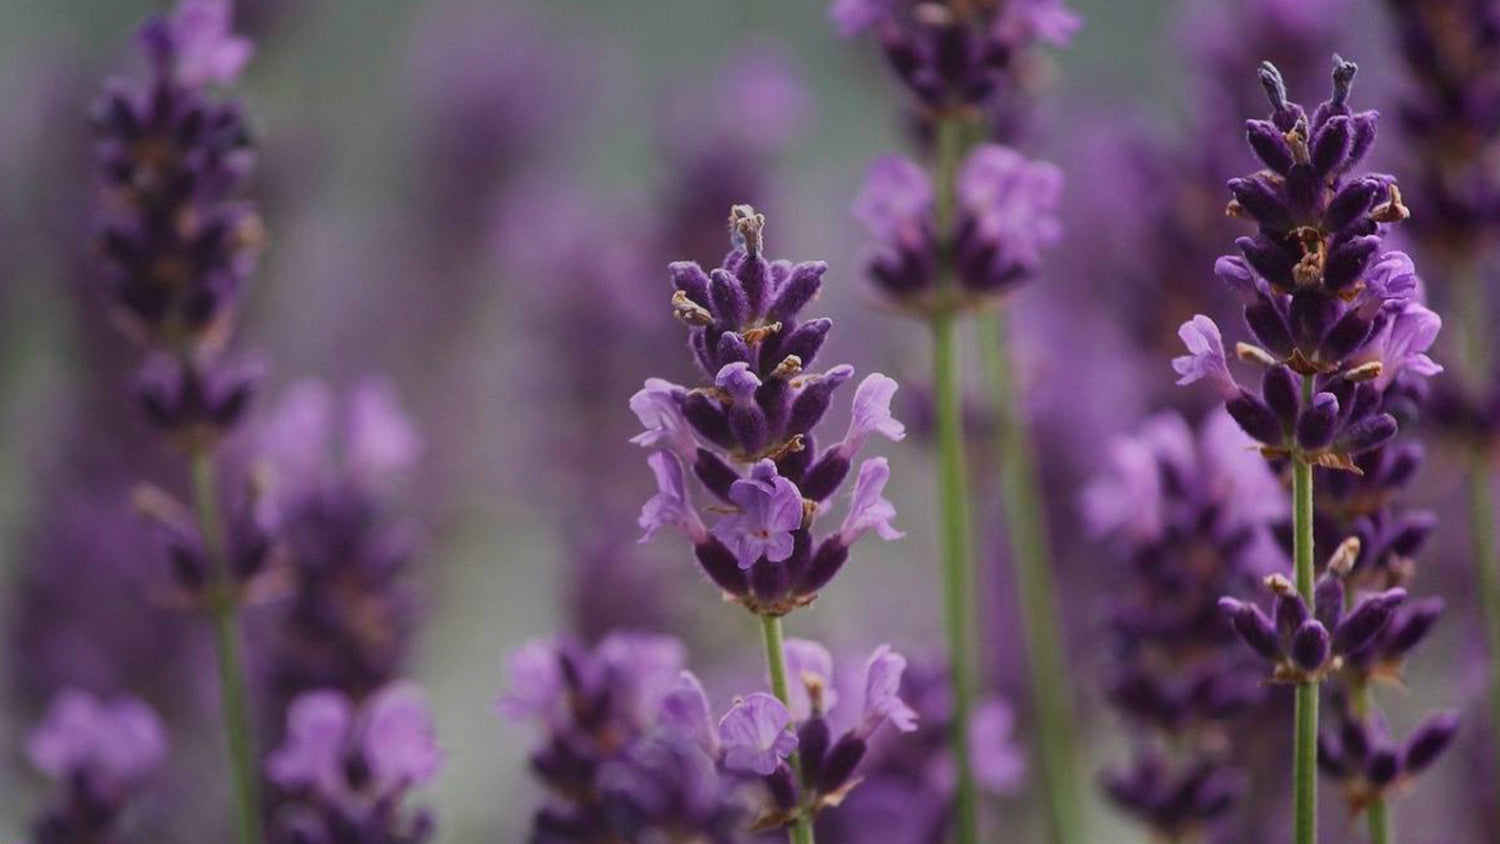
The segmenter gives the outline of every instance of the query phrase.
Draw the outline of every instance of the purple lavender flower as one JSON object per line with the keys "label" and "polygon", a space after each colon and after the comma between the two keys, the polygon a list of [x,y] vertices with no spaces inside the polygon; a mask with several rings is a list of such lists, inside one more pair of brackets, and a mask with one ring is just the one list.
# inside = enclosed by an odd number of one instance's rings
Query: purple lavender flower
{"label": "purple lavender flower", "polygon": [[1043,250],[1058,243],[1062,232],[1057,216],[1063,176],[1053,164],[1028,160],[1015,151],[997,144],[984,144],[972,151],[960,170],[955,188],[958,214],[953,245],[958,284],[954,290],[944,289],[937,278],[938,256],[947,247],[939,237],[933,187],[925,171],[912,161],[893,155],[881,157],[871,167],[865,183],[852,208],[877,244],[867,271],[880,292],[897,305],[920,312],[965,305],[1008,291],[1037,271]]}
{"label": "purple lavender flower", "polygon": [[1371,803],[1409,786],[1411,780],[1431,766],[1450,746],[1458,731],[1460,722],[1458,713],[1451,711],[1433,713],[1422,720],[1402,744],[1394,741],[1383,718],[1377,714],[1367,718],[1358,717],[1351,711],[1347,701],[1335,695],[1336,725],[1319,733],[1318,762],[1323,773],[1339,782],[1349,807],[1356,813],[1368,808]]}
{"label": "purple lavender flower", "polygon": [[39,844],[62,844],[85,841],[106,843],[115,841],[113,828],[142,784],[159,767],[166,753],[167,744],[164,726],[150,707],[131,697],[102,701],[84,692],[70,689],[60,693],[53,701],[42,723],[28,737],[26,750],[33,764],[58,786],[53,804],[33,823],[33,840]]}
{"label": "purple lavender flower", "polygon": [[[1228,212],[1257,222],[1259,233],[1237,240],[1240,256],[1221,258],[1215,273],[1245,301],[1245,320],[1261,346],[1238,344],[1237,356],[1266,367],[1260,396],[1238,385],[1229,370],[1216,326],[1202,315],[1181,329],[1190,354],[1172,362],[1185,383],[1207,379],[1225,400],[1231,414],[1271,458],[1292,455],[1327,467],[1352,468],[1352,457],[1387,442],[1396,433],[1397,419],[1382,408],[1382,396],[1397,373],[1386,374],[1386,366],[1415,377],[1439,371],[1424,354],[1439,327],[1436,317],[1412,300],[1418,284],[1410,260],[1400,253],[1381,252],[1383,229],[1409,215],[1390,177],[1349,175],[1374,143],[1375,113],[1353,113],[1348,100],[1357,66],[1336,58],[1333,95],[1311,115],[1288,99],[1282,78],[1274,66],[1264,64],[1259,75],[1274,110],[1270,119],[1248,123],[1250,145],[1267,169],[1228,183],[1233,197]],[[1318,378],[1311,403],[1298,396],[1297,376]]]}
{"label": "purple lavender flower", "polygon": [[1028,73],[1030,54],[1038,43],[1065,45],[1079,25],[1079,18],[1058,0],[964,3],[951,0],[835,0],[828,13],[840,35],[847,38],[872,31],[894,73],[916,100],[916,117],[926,130],[937,115],[956,110],[980,110],[1002,124],[1016,117],[1006,111],[1033,92],[1026,89],[1035,76]]}
{"label": "purple lavender flower", "polygon": [[[733,843],[748,820],[746,780],[723,769],[727,744],[736,746],[735,759],[760,768],[758,718],[776,715],[755,696],[750,709],[725,717],[731,727],[722,742],[700,682],[682,669],[686,649],[670,637],[614,632],[591,651],[569,643],[529,642],[510,657],[508,690],[499,700],[499,710],[509,719],[538,721],[546,731],[545,740],[532,755],[532,769],[553,795],[533,816],[533,840],[553,842],[600,841],[626,834],[642,841],[668,830],[719,844]],[[768,752],[785,754],[789,734],[778,733],[768,738]]]}
{"label": "purple lavender flower", "polygon": [[341,397],[315,380],[296,384],[252,433],[253,448],[272,472],[270,503],[278,515],[279,552],[296,585],[291,599],[267,610],[256,640],[265,654],[257,664],[268,699],[266,708],[276,735],[290,701],[312,690],[338,690],[357,702],[398,678],[414,639],[419,603],[411,575],[415,528],[398,512],[399,492],[423,446],[388,382],[373,378],[359,381]]}
{"label": "purple lavender flower", "polygon": [[[1243,657],[1232,633],[1218,616],[1220,595],[1246,590],[1260,574],[1286,565],[1271,537],[1271,530],[1285,511],[1287,497],[1274,476],[1227,414],[1213,414],[1197,434],[1177,414],[1163,413],[1147,419],[1135,436],[1119,438],[1111,450],[1113,465],[1087,487],[1081,501],[1087,523],[1116,548],[1130,575],[1104,604],[1115,656],[1106,678],[1107,702],[1128,721],[1161,740],[1140,741],[1130,761],[1103,774],[1103,789],[1115,804],[1166,838],[1221,822],[1243,793],[1245,746],[1224,747],[1205,739],[1213,726],[1229,725],[1253,713],[1261,701],[1260,672]],[[1168,757],[1156,745],[1176,748]]]}
{"label": "purple lavender flower", "polygon": [[[880,495],[888,471],[882,461],[865,461],[844,528],[815,543],[810,530],[853,466],[854,453],[873,432],[898,440],[905,431],[889,414],[895,383],[879,373],[868,376],[856,392],[857,413],[843,441],[817,451],[814,429],[831,404],[833,393],[854,375],[852,367],[841,364],[818,374],[809,370],[831,327],[829,319],[801,320],[798,315],[819,290],[826,266],[819,262],[767,261],[762,252],[763,217],[747,206],[736,206],[732,216],[735,248],[720,268],[707,272],[693,262],[672,264],[674,314],[691,328],[691,346],[708,384],[695,390],[652,378],[630,403],[646,431],[633,441],[658,451],[649,460],[660,490],[643,509],[640,522],[648,537],[663,526],[679,529],[692,541],[698,561],[715,584],[754,612],[778,616],[810,602],[846,562],[851,544],[870,529],[889,539],[900,535],[889,523],[895,511]],[[688,499],[684,476],[689,467],[701,486],[731,509],[708,530]]]}
{"label": "purple lavender flower", "polygon": [[720,719],[718,728],[726,768],[732,771],[768,776],[775,772],[798,747],[798,737],[790,730],[791,716],[785,705],[771,695],[757,692],[737,701],[733,708]]}
{"label": "purple lavender flower", "polygon": [[430,714],[423,693],[414,684],[402,682],[383,687],[357,708],[347,696],[337,691],[310,692],[297,699],[288,710],[287,741],[265,759],[267,775],[288,797],[277,813],[277,831],[288,840],[414,843],[429,840],[435,826],[427,810],[409,810],[402,804],[408,791],[431,780],[441,767],[443,755],[436,743]]}

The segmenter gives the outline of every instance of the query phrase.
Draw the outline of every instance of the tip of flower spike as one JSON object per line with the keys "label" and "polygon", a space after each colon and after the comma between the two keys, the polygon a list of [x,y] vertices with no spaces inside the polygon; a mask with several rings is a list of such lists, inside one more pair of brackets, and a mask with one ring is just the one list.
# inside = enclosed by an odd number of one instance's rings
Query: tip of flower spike
{"label": "tip of flower spike", "polygon": [[763,244],[763,230],[766,218],[749,204],[732,205],[729,219],[732,246],[744,250],[747,255],[754,256],[761,254]]}
{"label": "tip of flower spike", "polygon": [[1287,92],[1284,80],[1280,71],[1271,61],[1267,60],[1262,62],[1258,70],[1258,77],[1274,110],[1279,112],[1287,107]]}
{"label": "tip of flower spike", "polygon": [[1358,71],[1358,64],[1343,59],[1339,54],[1334,54],[1332,75],[1333,81],[1333,91],[1332,102],[1336,105],[1343,105],[1347,102],[1353,83]]}

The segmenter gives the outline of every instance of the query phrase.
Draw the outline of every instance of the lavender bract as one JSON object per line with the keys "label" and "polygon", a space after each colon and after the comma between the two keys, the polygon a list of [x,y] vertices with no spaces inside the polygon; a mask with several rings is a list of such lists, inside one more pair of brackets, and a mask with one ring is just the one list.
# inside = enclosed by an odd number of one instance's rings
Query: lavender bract
{"label": "lavender bract", "polygon": [[[719,588],[758,615],[778,616],[811,602],[846,562],[851,545],[872,529],[888,540],[901,534],[890,525],[895,509],[881,495],[890,473],[883,457],[866,460],[859,466],[851,506],[840,528],[816,543],[810,529],[850,472],[857,452],[873,433],[900,440],[905,430],[889,413],[895,382],[879,373],[866,377],[856,389],[852,422],[843,439],[818,451],[814,429],[831,404],[834,392],[854,375],[852,366],[839,365],[820,373],[809,371],[833,323],[825,318],[804,321],[799,315],[820,289],[826,264],[768,261],[762,254],[763,217],[747,206],[736,206],[732,219],[735,247],[720,268],[707,272],[693,262],[672,264],[674,314],[690,328],[691,349],[709,383],[693,389],[652,378],[630,403],[646,430],[633,441],[656,451],[649,459],[660,490],[644,507],[639,521],[648,538],[662,527],[676,528],[690,539],[701,567]],[[703,488],[730,509],[710,528],[690,500],[685,466]]]}

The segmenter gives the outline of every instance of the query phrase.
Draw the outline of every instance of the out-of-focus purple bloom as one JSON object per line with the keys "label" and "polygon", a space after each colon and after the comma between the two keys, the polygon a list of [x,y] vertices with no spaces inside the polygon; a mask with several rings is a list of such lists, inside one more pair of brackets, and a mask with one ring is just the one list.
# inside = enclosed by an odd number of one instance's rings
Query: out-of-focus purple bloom
{"label": "out-of-focus purple bloom", "polygon": [[[920,313],[965,305],[1007,291],[1037,272],[1043,250],[1057,244],[1062,232],[1057,215],[1062,183],[1061,170],[1048,163],[1026,159],[1014,150],[995,144],[983,144],[974,149],[962,164],[957,181],[953,244],[944,244],[938,225],[934,192],[927,174],[916,164],[897,155],[876,159],[852,208],[877,244],[867,271],[879,291],[894,303]],[[958,284],[953,290],[939,288],[936,273],[940,254],[951,247]]]}
{"label": "out-of-focus purple bloom", "polygon": [[786,639],[785,650],[788,674],[791,680],[789,708],[794,718],[801,722],[815,713],[822,714],[835,707],[838,700],[837,692],[833,687],[833,658],[828,649],[816,642],[800,639]]}
{"label": "out-of-focus purple bloom", "polygon": [[415,844],[428,839],[434,829],[431,815],[424,810],[407,810],[403,801],[408,791],[430,781],[441,767],[443,755],[435,740],[431,717],[423,694],[415,684],[402,682],[383,687],[357,708],[348,697],[337,691],[310,692],[297,699],[288,710],[287,740],[265,760],[267,776],[287,795],[276,820],[281,835],[296,836],[316,827],[322,837],[351,829],[359,841],[392,841]]}
{"label": "out-of-focus purple bloom", "polygon": [[1325,775],[1339,781],[1351,809],[1358,812],[1368,807],[1371,802],[1386,798],[1397,790],[1409,788],[1413,779],[1432,765],[1449,747],[1459,730],[1460,720],[1457,712],[1448,711],[1432,713],[1415,727],[1405,742],[1397,744],[1383,718],[1377,714],[1367,718],[1358,717],[1351,711],[1347,701],[1335,695],[1335,727],[1322,729],[1318,743],[1318,761],[1320,769]]}
{"label": "out-of-focus purple bloom", "polygon": [[729,770],[767,776],[773,773],[798,746],[797,736],[790,730],[791,717],[785,705],[770,694],[756,692],[739,701],[719,720],[719,737],[725,753],[724,763]]}
{"label": "out-of-focus purple bloom", "polygon": [[1016,746],[1014,733],[1015,719],[1014,711],[1006,701],[993,699],[984,702],[973,712],[969,729],[970,756],[976,781],[985,790],[995,794],[1013,794],[1022,787],[1027,769],[1023,751]]}
{"label": "out-of-focus purple bloom", "polygon": [[917,713],[899,697],[900,682],[906,668],[906,658],[892,651],[888,645],[882,645],[871,655],[866,668],[865,697],[863,706],[864,714],[860,729],[861,734],[868,736],[884,723],[889,723],[901,732],[911,732],[917,728]]}
{"label": "out-of-focus purple bloom", "polygon": [[68,844],[85,841],[111,842],[118,819],[145,780],[158,768],[166,755],[167,742],[164,727],[154,711],[139,700],[123,697],[105,702],[81,691],[71,689],[61,692],[51,704],[42,723],[29,734],[25,747],[32,763],[56,784],[58,794],[33,824],[33,840],[39,844]]}
{"label": "out-of-focus purple bloom", "polygon": [[173,62],[173,75],[183,85],[194,87],[210,84],[233,85],[251,56],[253,47],[249,40],[233,35],[231,28],[233,10],[229,0],[184,0],[162,21],[163,33],[150,28],[143,36],[150,50],[162,49],[162,58]]}

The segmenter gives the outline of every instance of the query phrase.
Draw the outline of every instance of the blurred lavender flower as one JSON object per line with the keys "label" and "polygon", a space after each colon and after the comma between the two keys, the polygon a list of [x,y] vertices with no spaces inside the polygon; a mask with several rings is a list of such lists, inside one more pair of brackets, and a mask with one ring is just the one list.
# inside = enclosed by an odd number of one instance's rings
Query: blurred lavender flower
{"label": "blurred lavender flower", "polygon": [[872,32],[895,75],[914,97],[913,120],[920,135],[930,136],[935,120],[950,111],[980,110],[990,121],[1006,127],[1020,120],[1039,73],[1035,68],[1034,47],[1039,44],[1066,45],[1080,24],[1080,19],[1059,0],[1016,0],[1009,2],[942,0],[835,0],[828,11],[834,26],[844,38]]}
{"label": "blurred lavender flower", "polygon": [[59,694],[49,708],[44,720],[27,738],[27,752],[33,764],[56,784],[58,791],[52,804],[33,824],[34,844],[106,844],[126,840],[115,835],[119,819],[143,783],[162,764],[167,745],[165,731],[154,710],[136,699],[123,697],[104,702],[84,692],[70,689]]}
{"label": "blurred lavender flower", "polygon": [[278,841],[318,844],[417,844],[431,839],[435,827],[432,815],[424,809],[408,810],[403,801],[409,791],[430,781],[442,766],[443,754],[436,742],[425,696],[415,684],[400,681],[380,689],[358,708],[345,694],[335,691],[315,691],[302,695],[289,707],[286,742],[265,759],[266,774],[286,795],[273,824]]}
{"label": "blurred lavender flower", "polygon": [[[955,187],[958,212],[955,241],[951,245],[940,242],[934,189],[924,168],[900,155],[886,155],[872,164],[864,186],[854,202],[854,213],[878,245],[867,270],[880,293],[894,304],[921,313],[938,312],[1007,292],[1037,271],[1042,250],[1057,244],[1062,230],[1056,215],[1062,184],[1061,170],[1048,163],[1027,160],[1014,150],[990,143],[974,149],[960,169]],[[939,253],[950,248],[954,250],[958,284],[951,292],[938,285]]]}
{"label": "blurred lavender flower", "polygon": [[[722,267],[706,273],[697,263],[673,263],[673,313],[690,328],[693,354],[710,383],[695,390],[653,378],[629,402],[646,431],[633,441],[656,452],[647,460],[657,478],[658,492],[643,508],[640,523],[647,537],[668,526],[687,536],[704,571],[719,588],[757,614],[778,616],[811,602],[847,560],[850,547],[871,529],[888,539],[901,535],[890,524],[895,509],[881,495],[890,473],[884,458],[873,458],[860,465],[849,512],[840,528],[815,545],[811,526],[849,474],[856,451],[873,432],[898,440],[905,432],[888,411],[895,383],[881,374],[870,374],[855,391],[853,419],[843,439],[818,452],[813,430],[830,406],[833,392],[853,376],[853,367],[841,364],[818,375],[808,372],[833,323],[827,319],[800,321],[799,314],[820,289],[826,266],[820,262],[767,261],[761,252],[764,217],[747,206],[736,206],[731,217],[735,246]],[[710,529],[690,500],[684,468],[689,466],[702,487],[732,509]]]}
{"label": "blurred lavender flower", "polygon": [[1131,580],[1108,599],[1104,612],[1113,640],[1106,699],[1126,720],[1144,730],[1129,765],[1106,772],[1102,785],[1112,801],[1166,839],[1205,833],[1224,821],[1244,791],[1243,746],[1236,746],[1230,724],[1251,714],[1263,698],[1258,670],[1248,664],[1218,612],[1220,595],[1244,591],[1262,574],[1286,565],[1271,537],[1271,528],[1286,510],[1286,494],[1227,414],[1211,415],[1196,435],[1176,413],[1161,413],[1146,420],[1137,435],[1118,439],[1111,450],[1112,465],[1087,487],[1081,499],[1084,516],[1098,537],[1109,539],[1130,567]]}
{"label": "blurred lavender flower", "polygon": [[253,445],[272,470],[270,505],[278,512],[280,545],[291,577],[292,600],[265,613],[255,629],[263,654],[259,667],[267,696],[266,719],[280,723],[291,700],[311,690],[338,691],[358,702],[397,678],[409,652],[417,620],[417,600],[410,578],[415,529],[395,510],[401,485],[421,451],[421,441],[399,405],[390,385],[381,379],[365,379],[339,398],[318,381],[297,383],[252,434]]}
{"label": "blurred lavender flower", "polygon": [[1367,809],[1371,804],[1407,786],[1413,778],[1431,766],[1450,746],[1458,731],[1459,719],[1457,712],[1447,711],[1431,714],[1415,727],[1404,743],[1398,744],[1393,740],[1384,719],[1377,713],[1363,719],[1352,712],[1347,700],[1335,696],[1336,724],[1322,731],[1319,738],[1318,762],[1324,773],[1341,782],[1347,804],[1356,813]]}
{"label": "blurred lavender flower", "polygon": [[537,842],[595,842],[627,834],[639,841],[668,830],[718,844],[740,841],[738,832],[748,820],[749,808],[737,778],[720,772],[715,760],[722,748],[707,703],[695,678],[684,672],[685,648],[670,637],[615,632],[605,637],[591,651],[569,643],[535,641],[522,646],[510,655],[507,692],[498,701],[499,712],[508,719],[536,721],[546,730],[545,742],[532,754],[532,769],[552,794],[534,816],[530,840]]}

